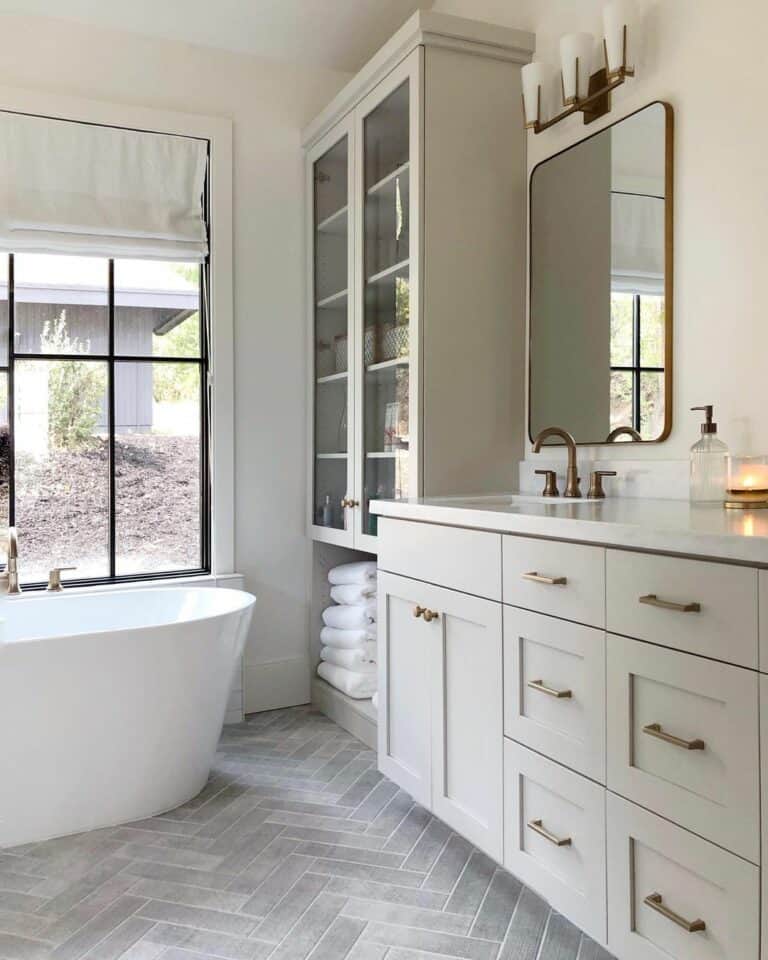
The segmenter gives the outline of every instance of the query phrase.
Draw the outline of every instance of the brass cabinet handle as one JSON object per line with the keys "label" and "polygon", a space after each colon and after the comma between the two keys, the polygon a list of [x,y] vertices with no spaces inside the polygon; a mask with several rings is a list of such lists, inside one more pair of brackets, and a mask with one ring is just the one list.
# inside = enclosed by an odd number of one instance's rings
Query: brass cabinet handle
{"label": "brass cabinet handle", "polygon": [[432,620],[439,618],[439,613],[428,609],[428,608],[417,605],[414,610],[414,618],[423,618],[428,623],[432,622]]}
{"label": "brass cabinet handle", "polygon": [[697,613],[701,611],[701,605],[697,602],[683,603],[661,600],[654,594],[651,594],[639,597],[639,603],[663,609],[686,613],[696,612]]}
{"label": "brass cabinet handle", "polygon": [[535,571],[522,574],[522,579],[533,582],[549,585],[563,585],[567,584],[567,578],[563,576],[559,577],[550,577],[542,575]]}
{"label": "brass cabinet handle", "polygon": [[341,508],[353,508],[359,506],[359,502],[351,498],[344,497],[341,501]]}
{"label": "brass cabinet handle", "polygon": [[563,690],[559,690],[546,686],[542,680],[532,680],[527,683],[528,688],[533,689],[552,697],[559,699],[568,699],[572,698],[572,691],[569,689]]}
{"label": "brass cabinet handle", "polygon": [[527,827],[551,843],[559,847],[571,846],[572,840],[570,837],[560,838],[550,832],[544,828],[542,819],[532,820],[527,823]]}
{"label": "brass cabinet handle", "polygon": [[644,898],[643,902],[647,906],[686,931],[690,933],[706,931],[706,925],[704,921],[700,919],[692,921],[687,920],[664,905],[662,895],[658,893],[653,893]]}
{"label": "brass cabinet handle", "polygon": [[661,725],[657,723],[653,723],[643,727],[643,733],[668,743],[686,750],[705,750],[705,742],[700,739],[686,740],[664,732]]}

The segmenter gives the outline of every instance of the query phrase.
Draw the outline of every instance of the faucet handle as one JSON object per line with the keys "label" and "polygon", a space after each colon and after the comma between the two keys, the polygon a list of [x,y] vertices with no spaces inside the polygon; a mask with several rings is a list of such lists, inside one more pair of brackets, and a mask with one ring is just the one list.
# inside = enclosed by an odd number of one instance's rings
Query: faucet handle
{"label": "faucet handle", "polygon": [[61,572],[76,570],[77,566],[65,566],[63,567],[57,567],[50,570],[48,580],[47,592],[63,592],[63,586],[61,580]]}
{"label": "faucet handle", "polygon": [[542,494],[543,497],[558,497],[560,496],[557,484],[557,478],[555,470],[545,469],[538,469],[534,471],[536,475],[543,475],[545,478],[545,485]]}
{"label": "faucet handle", "polygon": [[593,471],[590,475],[590,485],[587,496],[590,499],[603,499],[606,495],[602,483],[602,478],[617,476],[617,471],[599,471]]}

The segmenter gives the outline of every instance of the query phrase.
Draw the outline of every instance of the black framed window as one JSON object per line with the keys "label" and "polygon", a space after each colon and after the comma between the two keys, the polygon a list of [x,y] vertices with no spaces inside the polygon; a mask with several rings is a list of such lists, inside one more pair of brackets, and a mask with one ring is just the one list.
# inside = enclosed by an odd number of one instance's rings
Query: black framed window
{"label": "black framed window", "polygon": [[665,327],[664,296],[650,293],[624,292],[613,290],[611,296],[611,337],[610,342],[611,364],[611,398],[610,409],[611,429],[630,425],[644,439],[653,439],[662,432],[664,423]]}
{"label": "black framed window", "polygon": [[0,254],[0,523],[18,527],[20,564],[22,585],[44,584],[52,566],[75,566],[65,578],[85,583],[166,577],[210,571],[208,264],[20,253]]}

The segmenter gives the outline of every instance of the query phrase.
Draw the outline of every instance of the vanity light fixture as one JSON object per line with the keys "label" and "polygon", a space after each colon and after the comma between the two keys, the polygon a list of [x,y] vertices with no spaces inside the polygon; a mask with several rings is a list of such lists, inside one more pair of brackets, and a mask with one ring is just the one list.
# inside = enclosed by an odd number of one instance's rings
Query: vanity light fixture
{"label": "vanity light fixture", "polygon": [[582,112],[586,125],[608,113],[611,108],[610,92],[635,75],[635,67],[630,64],[629,49],[630,26],[634,23],[633,0],[612,0],[603,10],[604,33],[602,45],[605,66],[590,75],[594,43],[592,35],[585,33],[567,34],[561,38],[560,45],[562,101],[565,109],[550,119],[542,120],[542,89],[546,84],[546,66],[539,61],[523,66],[521,72],[525,126],[538,134],[576,112]]}

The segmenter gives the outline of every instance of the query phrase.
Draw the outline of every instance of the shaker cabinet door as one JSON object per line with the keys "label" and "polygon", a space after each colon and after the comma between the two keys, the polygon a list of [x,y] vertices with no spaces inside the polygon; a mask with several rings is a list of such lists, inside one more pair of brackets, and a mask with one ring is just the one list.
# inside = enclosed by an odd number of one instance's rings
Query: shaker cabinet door
{"label": "shaker cabinet door", "polygon": [[431,705],[430,700],[434,638],[433,626],[414,616],[415,607],[423,603],[423,584],[406,578],[379,572],[378,585],[379,707],[378,716],[378,754],[380,770],[423,805],[429,807],[431,799],[430,746]]}
{"label": "shaker cabinet door", "polygon": [[435,814],[498,862],[503,858],[503,742],[502,609],[500,604],[425,584],[421,602],[440,616],[421,626],[431,634],[432,718],[432,809]]}

